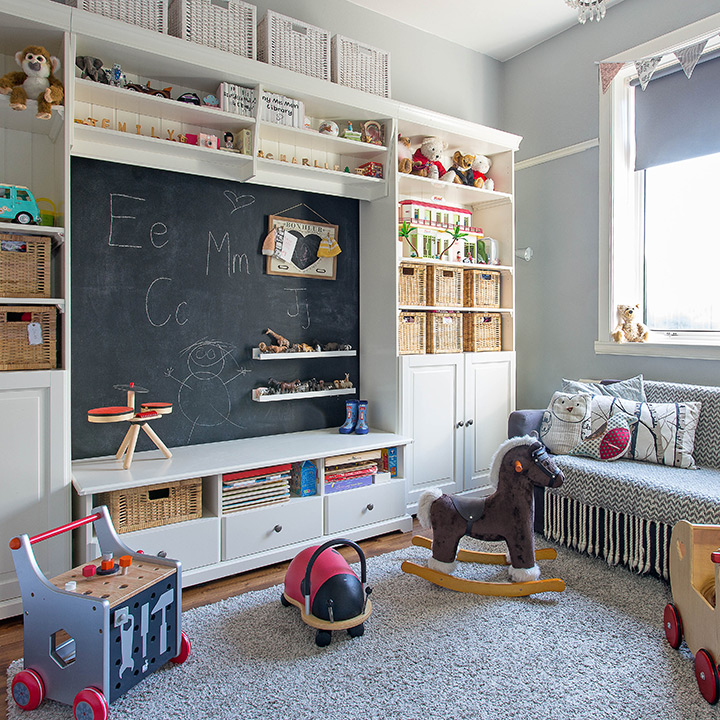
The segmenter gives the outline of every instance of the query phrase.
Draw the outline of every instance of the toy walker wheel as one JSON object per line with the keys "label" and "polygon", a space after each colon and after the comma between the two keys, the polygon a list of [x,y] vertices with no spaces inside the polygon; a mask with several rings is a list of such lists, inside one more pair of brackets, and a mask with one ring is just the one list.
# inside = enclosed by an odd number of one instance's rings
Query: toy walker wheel
{"label": "toy walker wheel", "polygon": [[360,624],[350,628],[347,631],[350,636],[354,638],[362,636],[364,633],[364,623],[360,623]]}
{"label": "toy walker wheel", "polygon": [[22,710],[29,711],[36,709],[44,699],[45,691],[41,676],[31,669],[23,669],[14,676],[11,689],[13,698],[15,702]]}
{"label": "toy walker wheel", "polygon": [[284,593],[282,593],[280,599],[281,603],[283,607],[287,607],[291,606],[291,603],[286,598]]}
{"label": "toy walker wheel", "polygon": [[181,664],[185,662],[189,656],[191,649],[191,644],[188,637],[184,631],[181,631],[181,638],[180,647],[177,657],[171,658],[170,662],[177,664]]}
{"label": "toy walker wheel", "polygon": [[676,607],[673,603],[668,603],[665,608],[664,615],[664,626],[666,638],[672,648],[678,649],[682,641],[683,630],[682,629],[682,622],[678,611]]}
{"label": "toy walker wheel", "polygon": [[325,647],[329,645],[331,641],[331,632],[329,631],[318,629],[316,635],[315,642],[317,646],[321,647]]}
{"label": "toy walker wheel", "polygon": [[79,692],[75,697],[73,705],[73,717],[77,720],[106,720],[109,716],[109,707],[106,699],[102,692],[93,687],[87,687]]}
{"label": "toy walker wheel", "polygon": [[709,652],[704,649],[700,649],[695,656],[695,672],[699,690],[708,703],[713,704],[717,703],[720,692],[720,687],[717,668]]}

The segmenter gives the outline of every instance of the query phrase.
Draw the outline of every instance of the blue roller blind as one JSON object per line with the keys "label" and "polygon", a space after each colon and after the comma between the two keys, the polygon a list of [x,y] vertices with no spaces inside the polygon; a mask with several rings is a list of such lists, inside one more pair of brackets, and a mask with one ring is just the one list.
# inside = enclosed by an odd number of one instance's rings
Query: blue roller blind
{"label": "blue roller blind", "polygon": [[714,57],[698,64],[689,80],[681,69],[653,79],[643,92],[639,85],[635,89],[636,170],[641,170],[649,167],[720,152],[720,57]]}

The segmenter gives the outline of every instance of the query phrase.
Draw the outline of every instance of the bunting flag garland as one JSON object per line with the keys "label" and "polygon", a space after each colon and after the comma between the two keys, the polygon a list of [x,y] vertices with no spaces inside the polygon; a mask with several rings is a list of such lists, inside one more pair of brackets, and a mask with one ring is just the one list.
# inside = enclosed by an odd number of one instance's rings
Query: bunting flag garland
{"label": "bunting flag garland", "polygon": [[662,56],[653,57],[637,61],[635,61],[635,65],[638,75],[639,82],[643,91],[645,90],[658,64],[660,63]]}
{"label": "bunting flag garland", "polygon": [[703,52],[708,41],[707,39],[696,44],[679,50],[674,53],[687,77],[689,79]]}
{"label": "bunting flag garland", "polygon": [[601,62],[599,66],[602,90],[602,93],[605,94],[610,86],[615,77],[625,64],[624,62],[610,63],[603,63]]}

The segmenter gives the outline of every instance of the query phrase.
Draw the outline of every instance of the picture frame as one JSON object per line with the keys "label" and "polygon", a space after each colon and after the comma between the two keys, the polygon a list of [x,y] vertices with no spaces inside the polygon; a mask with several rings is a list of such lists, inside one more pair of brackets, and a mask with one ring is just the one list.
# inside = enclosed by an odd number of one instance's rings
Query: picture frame
{"label": "picture frame", "polygon": [[[268,221],[268,233],[277,232],[279,237],[290,243],[290,250],[286,244],[285,254],[292,257],[283,258],[276,255],[268,255],[266,263],[266,271],[268,275],[280,275],[306,278],[310,277],[329,280],[336,280],[338,244],[338,225],[285,217],[271,214]],[[336,253],[331,256],[318,256],[318,252],[322,247]]]}

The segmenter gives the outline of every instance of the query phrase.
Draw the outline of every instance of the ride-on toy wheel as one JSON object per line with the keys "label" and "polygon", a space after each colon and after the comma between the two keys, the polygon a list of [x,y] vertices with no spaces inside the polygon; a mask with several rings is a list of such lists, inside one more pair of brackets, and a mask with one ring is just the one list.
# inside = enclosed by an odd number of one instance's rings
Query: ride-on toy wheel
{"label": "ride-on toy wheel", "polygon": [[181,633],[181,640],[178,655],[170,659],[170,662],[177,664],[181,664],[185,662],[189,656],[191,649],[191,644],[188,637],[183,630]]}
{"label": "ride-on toy wheel", "polygon": [[329,631],[318,629],[316,633],[315,642],[317,646],[321,647],[325,647],[329,645],[331,641],[331,632]]}
{"label": "ride-on toy wheel", "polygon": [[280,598],[281,603],[283,607],[289,607],[292,605],[291,604],[287,599],[283,593]]}
{"label": "ride-on toy wheel", "polygon": [[13,698],[15,702],[22,710],[29,711],[36,709],[44,699],[45,689],[41,678],[36,672],[31,669],[24,669],[17,673],[13,679],[11,689]]}
{"label": "ride-on toy wheel", "polygon": [[720,692],[720,687],[717,668],[710,653],[704,649],[700,649],[695,656],[695,672],[699,690],[708,703],[713,704],[717,703]]}
{"label": "ride-on toy wheel", "polygon": [[78,692],[75,697],[73,705],[73,717],[77,720],[106,720],[109,716],[109,707],[106,699],[102,692],[93,687],[88,687]]}
{"label": "ride-on toy wheel", "polygon": [[678,649],[682,641],[683,633],[681,618],[677,609],[673,603],[668,603],[665,608],[664,615],[664,627],[667,640],[670,645],[673,649]]}
{"label": "ride-on toy wheel", "polygon": [[362,636],[364,633],[365,628],[364,627],[364,622],[357,625],[348,629],[347,631],[350,636],[354,638]]}

